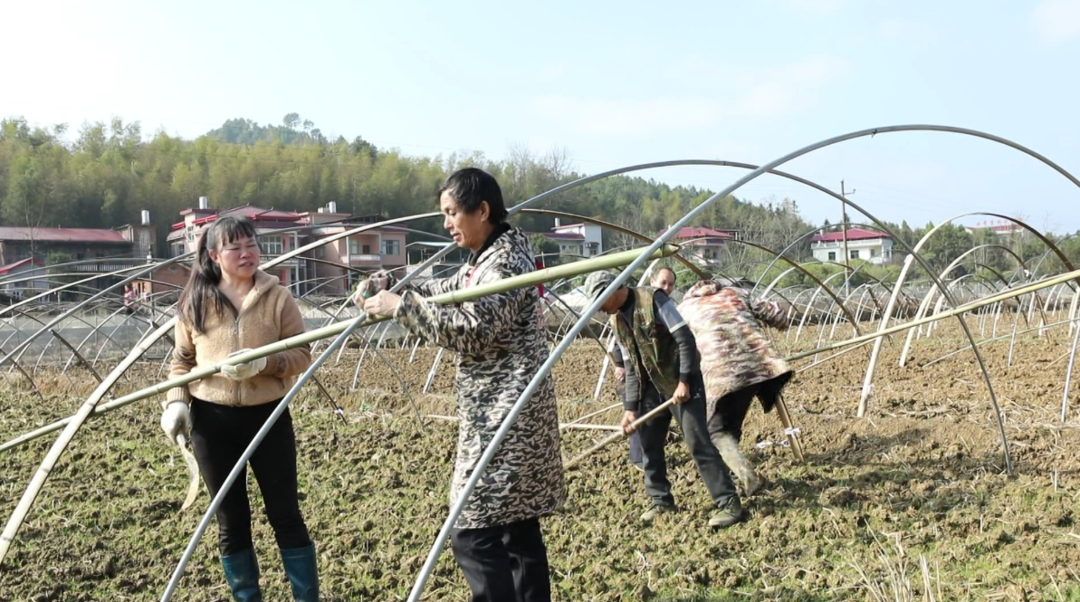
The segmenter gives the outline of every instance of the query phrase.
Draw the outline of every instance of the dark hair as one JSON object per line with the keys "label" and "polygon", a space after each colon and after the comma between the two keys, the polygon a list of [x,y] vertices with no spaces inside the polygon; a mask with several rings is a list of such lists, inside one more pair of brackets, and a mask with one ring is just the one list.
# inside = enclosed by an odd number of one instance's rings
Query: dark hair
{"label": "dark hair", "polygon": [[481,169],[469,167],[461,169],[450,175],[439,189],[437,194],[440,198],[444,192],[449,192],[463,212],[471,214],[479,210],[481,203],[487,201],[490,211],[489,222],[495,225],[505,222],[508,214],[503,198],[500,186],[494,177]]}
{"label": "dark hair", "polygon": [[243,238],[256,239],[256,231],[250,219],[228,216],[216,219],[200,236],[197,245],[196,255],[188,282],[181,295],[179,302],[179,317],[192,326],[197,333],[204,333],[205,320],[209,310],[222,314],[229,312],[235,312],[235,308],[218,286],[222,276],[220,266],[210,258],[210,249],[219,250],[225,245]]}

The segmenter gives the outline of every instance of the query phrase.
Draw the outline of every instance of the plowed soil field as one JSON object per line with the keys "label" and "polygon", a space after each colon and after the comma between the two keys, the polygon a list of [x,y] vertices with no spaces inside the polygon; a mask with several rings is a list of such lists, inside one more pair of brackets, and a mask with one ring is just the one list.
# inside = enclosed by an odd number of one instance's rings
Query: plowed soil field
{"label": "plowed soil field", "polygon": [[[1045,338],[1021,335],[1009,359],[1009,339],[981,346],[1004,419],[1015,470],[1006,474],[1001,440],[986,386],[970,351],[928,364],[962,345],[958,330],[947,325],[917,344],[904,369],[897,367],[901,338],[885,343],[866,417],[855,417],[870,348],[855,350],[821,364],[805,359],[785,396],[806,452],[805,463],[795,460],[776,415],[752,408],[742,442],[768,483],[762,492],[744,502],[749,520],[719,533],[708,528],[709,498],[676,431],[669,438],[670,475],[681,511],[644,528],[637,518],[648,507],[640,472],[628,464],[625,441],[610,445],[567,474],[570,498],[564,509],[544,522],[557,600],[1080,600],[1080,403],[1072,395],[1066,423],[1059,419],[1070,339],[1062,329]],[[331,399],[310,383],[292,408],[300,454],[301,504],[318,547],[324,600],[404,600],[448,510],[447,495],[457,429],[453,416],[453,358],[444,355],[428,393],[422,392],[436,351],[405,348],[366,356],[353,389],[358,348],[328,362],[318,377]],[[210,499],[204,490],[191,510],[180,512],[188,477],[181,457],[159,431],[157,402],[147,400],[88,422],[56,467],[0,571],[0,600],[158,600]],[[73,412],[95,383],[75,366],[67,378],[38,372],[47,402],[18,387],[13,373],[0,406],[0,436],[5,440]],[[600,410],[617,401],[610,382],[592,399],[603,357],[596,341],[578,341],[555,370],[563,422]],[[175,600],[228,600],[216,548],[216,528],[212,524],[186,572]],[[0,454],[0,507],[8,518],[55,435]],[[256,539],[266,600],[290,600],[275,544],[255,493]],[[447,549],[426,591],[425,600],[467,600],[468,590]],[[609,433],[605,430],[563,430],[563,456],[570,458]],[[162,380],[158,365],[138,367],[117,389],[124,392]],[[787,352],[814,344],[819,334],[811,327],[797,341],[785,333],[776,341]],[[616,425],[620,410],[610,409],[587,422]]]}

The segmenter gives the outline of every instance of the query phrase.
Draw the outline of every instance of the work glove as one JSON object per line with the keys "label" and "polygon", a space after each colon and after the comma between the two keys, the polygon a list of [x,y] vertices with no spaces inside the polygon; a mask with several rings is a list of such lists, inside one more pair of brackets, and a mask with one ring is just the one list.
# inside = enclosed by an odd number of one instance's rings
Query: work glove
{"label": "work glove", "polygon": [[[222,365],[220,372],[229,379],[235,381],[240,381],[248,379],[259,374],[266,367],[267,361],[266,357],[261,357],[250,362],[233,365]],[[242,353],[250,352],[252,349],[242,349],[230,354],[230,358]]]}
{"label": "work glove", "polygon": [[190,411],[188,405],[183,401],[172,401],[167,405],[162,414],[160,423],[163,430],[170,440],[175,442],[179,434],[187,434],[190,426]]}
{"label": "work glove", "polygon": [[352,300],[355,305],[363,306],[364,300],[373,296],[379,292],[386,290],[392,287],[394,283],[394,279],[391,273],[385,270],[379,270],[358,284],[356,291],[353,295]]}

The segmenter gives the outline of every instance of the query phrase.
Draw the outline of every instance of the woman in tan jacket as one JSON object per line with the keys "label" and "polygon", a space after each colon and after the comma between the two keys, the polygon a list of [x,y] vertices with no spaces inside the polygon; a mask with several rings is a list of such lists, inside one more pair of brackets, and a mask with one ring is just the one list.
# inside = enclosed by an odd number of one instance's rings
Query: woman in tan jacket
{"label": "woman in tan jacket", "polygon": [[[181,376],[198,367],[213,365],[233,354],[267,345],[305,332],[302,316],[289,291],[275,278],[258,269],[260,256],[254,227],[248,219],[225,217],[218,219],[201,235],[191,276],[181,296],[170,378]],[[223,366],[218,374],[169,390],[161,424],[171,441],[190,427],[192,447],[205,482],[212,495],[216,495],[241,455],[299,375],[310,365],[310,348],[303,346],[234,366]],[[264,499],[267,517],[274,531],[295,600],[305,602],[318,600],[318,583],[315,550],[299,508],[297,485],[296,446],[290,413],[285,410],[249,461]],[[219,527],[219,544],[225,575],[234,599],[241,602],[260,601],[259,570],[253,547],[245,471],[227,493],[216,515]]]}

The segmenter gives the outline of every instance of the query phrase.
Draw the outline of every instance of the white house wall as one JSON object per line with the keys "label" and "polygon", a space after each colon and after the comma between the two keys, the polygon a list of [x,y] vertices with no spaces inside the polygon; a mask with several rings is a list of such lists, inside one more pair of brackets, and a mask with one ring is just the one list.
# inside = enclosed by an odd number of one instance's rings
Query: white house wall
{"label": "white house wall", "polygon": [[580,254],[584,256],[593,256],[589,252],[590,244],[596,244],[597,249],[595,255],[603,254],[602,229],[600,226],[593,224],[579,224],[571,227],[564,226],[556,228],[555,231],[560,234],[575,234],[584,238],[583,243],[560,243],[560,250],[563,252],[572,252]]}
{"label": "white house wall", "polygon": [[[893,242],[890,238],[881,239],[849,240],[847,244],[849,253],[857,252],[858,256],[850,259],[867,261],[878,266],[892,259]],[[844,246],[843,241],[813,242],[811,248],[814,259],[825,262],[830,261],[838,263],[843,263]],[[833,259],[828,258],[830,252],[835,254]],[[875,250],[877,256],[872,256]]]}

